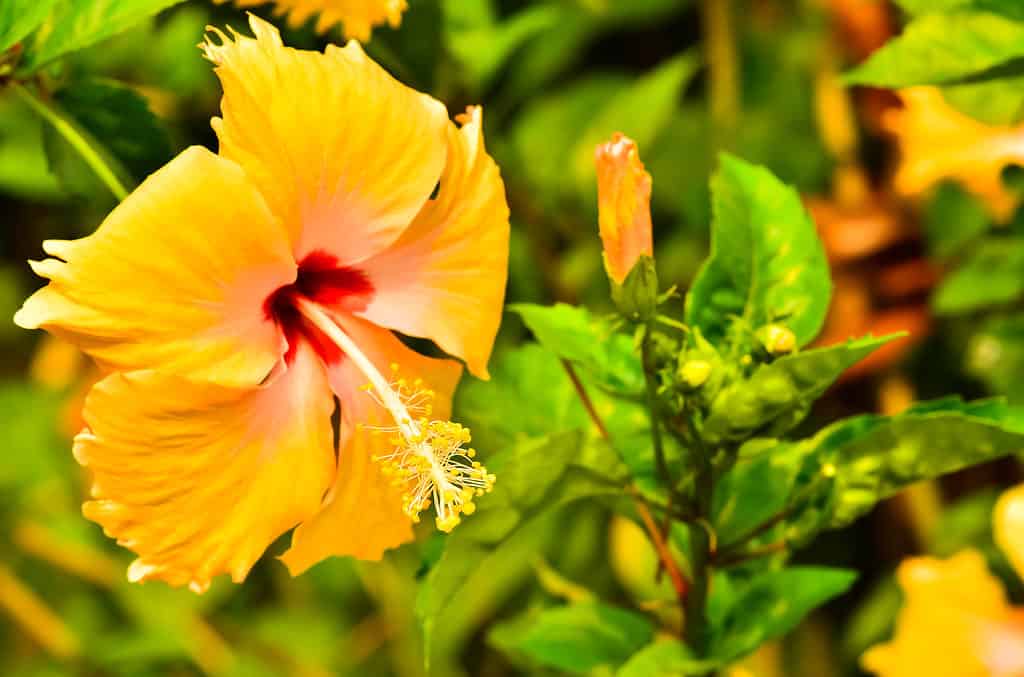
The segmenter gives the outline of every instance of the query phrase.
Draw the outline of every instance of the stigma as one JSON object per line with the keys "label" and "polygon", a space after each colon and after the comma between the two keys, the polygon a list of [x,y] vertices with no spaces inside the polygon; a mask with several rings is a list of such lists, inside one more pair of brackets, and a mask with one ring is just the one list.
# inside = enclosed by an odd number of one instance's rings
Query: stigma
{"label": "stigma", "polygon": [[392,379],[386,378],[333,319],[312,299],[302,296],[291,297],[292,307],[362,372],[368,381],[361,389],[390,415],[393,424],[381,426],[358,424],[357,429],[373,434],[387,435],[392,452],[375,456],[373,460],[381,465],[383,474],[401,491],[402,510],[417,524],[423,511],[434,508],[436,527],[449,533],[460,523],[463,515],[472,515],[476,509],[474,499],[491,491],[496,479],[476,458],[476,450],[468,446],[472,438],[470,429],[454,421],[433,419],[434,392],[420,379],[409,380],[398,376],[398,364],[391,364]]}

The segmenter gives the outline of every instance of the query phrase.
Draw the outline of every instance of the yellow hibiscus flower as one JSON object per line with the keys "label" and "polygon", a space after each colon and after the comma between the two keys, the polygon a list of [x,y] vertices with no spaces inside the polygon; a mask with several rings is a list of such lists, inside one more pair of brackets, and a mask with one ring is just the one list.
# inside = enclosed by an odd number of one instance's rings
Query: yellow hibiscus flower
{"label": "yellow hibiscus flower", "polygon": [[[433,503],[439,528],[450,530],[494,481],[467,447],[469,432],[446,418],[462,366],[454,360],[427,358],[407,348],[391,331],[430,339],[483,378],[501,316],[508,254],[508,210],[498,169],[484,149],[480,108],[472,108],[454,125],[442,103],[397,83],[353,42],[318,53],[284,47],[276,28],[254,17],[249,20],[256,38],[216,34],[203,46],[223,85],[222,117],[213,119],[220,154],[192,146],[150,177],[113,211],[94,234],[76,241],[46,241],[42,247],[52,257],[31,265],[49,284],[29,298],[14,319],[22,327],[47,329],[89,353],[109,373],[89,394],[73,454],[93,472],[92,497],[83,512],[139,557],[128,570],[131,580],[158,579],[202,591],[221,572],[240,582],[271,541],[298,524],[284,561],[294,575],[331,554],[378,559],[386,549],[410,540],[416,515]],[[331,420],[337,399],[341,418],[337,456]]]}
{"label": "yellow hibiscus flower", "polygon": [[[1024,677],[1024,608],[1014,607],[1008,601],[1000,583],[988,570],[984,557],[976,550],[966,550],[946,560],[929,557],[913,558],[901,564],[897,576],[905,597],[893,640],[868,651],[862,661],[865,669],[883,677]],[[1024,572],[1024,491],[1023,485],[1004,493],[997,505],[994,517],[995,539],[1019,573]]]}

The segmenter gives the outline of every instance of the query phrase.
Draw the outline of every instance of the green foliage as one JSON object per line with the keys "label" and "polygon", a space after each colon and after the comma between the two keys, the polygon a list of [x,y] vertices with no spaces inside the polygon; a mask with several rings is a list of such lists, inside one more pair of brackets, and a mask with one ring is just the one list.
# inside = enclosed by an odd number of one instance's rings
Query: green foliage
{"label": "green foliage", "polygon": [[1003,317],[999,316],[988,318],[971,338],[967,349],[966,368],[969,374],[983,381],[992,391],[1004,394],[1014,403],[1024,402],[1024,382],[1018,376],[1024,368],[1024,316],[1016,314]]}
{"label": "green foliage", "polygon": [[718,638],[712,648],[711,654],[724,665],[753,651],[764,642],[781,637],[791,631],[808,613],[829,600],[846,592],[856,579],[856,572],[818,567],[792,567],[785,569],[766,572],[757,576],[736,593],[726,615]]}
{"label": "green foliage", "polygon": [[704,438],[712,443],[743,440],[760,431],[769,436],[782,435],[802,420],[812,405],[845,370],[866,357],[875,350],[898,336],[877,338],[870,337],[828,347],[819,348],[784,356],[773,362],[759,366],[748,379],[736,382],[722,390],[713,401],[703,429]]}
{"label": "green foliage", "polygon": [[[138,182],[170,160],[171,148],[167,132],[150,109],[146,99],[130,88],[111,80],[80,80],[54,93],[54,101],[67,116],[72,119],[98,143],[116,158],[117,164],[127,172],[129,184]],[[56,172],[66,181],[74,185],[80,185],[91,178],[91,170],[83,165],[71,151],[63,146],[59,139],[53,139],[51,147],[60,146],[62,150],[52,149],[51,156]]]}
{"label": "green foliage", "polygon": [[593,318],[586,309],[563,304],[546,307],[528,304],[518,304],[510,306],[511,311],[518,313],[541,345],[560,358],[580,365],[601,387],[610,391],[638,395],[643,389],[643,378],[630,337],[617,333],[609,323]]}
{"label": "green foliage", "polygon": [[900,37],[895,39],[873,55],[869,60],[849,73],[847,78],[850,83],[892,87],[903,87],[925,84],[946,84],[983,72],[1024,56],[1024,26],[1019,21],[996,12],[966,7],[953,7],[945,12],[928,12],[913,20]]}
{"label": "green foliage", "polygon": [[996,237],[981,241],[957,269],[944,280],[932,299],[932,304],[936,312],[945,315],[959,314],[1008,303],[1024,294],[1024,238],[1014,237]]}
{"label": "green foliage", "polygon": [[712,252],[686,297],[686,318],[690,324],[700,328],[712,343],[724,337],[735,318],[742,319],[750,328],[776,321],[783,322],[795,333],[801,346],[811,340],[820,330],[827,309],[831,284],[823,248],[796,192],[780,182],[765,170],[724,154],[712,183],[714,218],[712,229]]}
{"label": "green foliage", "polygon": [[502,479],[474,516],[447,538],[442,554],[427,576],[416,603],[416,612],[422,623],[429,660],[434,630],[440,615],[459,607],[459,596],[472,596],[475,578],[487,575],[506,554],[507,544],[512,534],[542,513],[583,498],[615,493],[616,485],[573,463],[580,454],[583,437],[575,431],[538,439],[527,439],[488,458],[488,468]]}
{"label": "green foliage", "polygon": [[30,73],[69,53],[85,48],[120,32],[150,16],[177,3],[182,0],[56,0],[48,21],[40,28],[27,48],[21,71],[25,73]]}
{"label": "green foliage", "polygon": [[0,4],[0,52],[4,51],[20,41],[41,25],[48,15],[57,0],[10,0]]}
{"label": "green foliage", "polygon": [[604,666],[617,668],[652,639],[654,628],[650,620],[637,613],[594,601],[587,601],[544,610],[531,616],[514,636],[505,635],[502,642],[503,649],[523,654],[537,664],[554,668],[571,674],[589,674],[592,670]]}

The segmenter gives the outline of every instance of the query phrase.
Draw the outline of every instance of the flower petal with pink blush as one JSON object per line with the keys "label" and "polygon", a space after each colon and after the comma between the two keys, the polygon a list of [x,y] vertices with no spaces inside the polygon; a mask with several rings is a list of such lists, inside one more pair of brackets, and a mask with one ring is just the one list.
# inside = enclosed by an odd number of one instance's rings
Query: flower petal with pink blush
{"label": "flower petal with pink blush", "polygon": [[75,439],[74,454],[93,474],[92,498],[83,508],[85,515],[103,526],[105,533],[139,555],[128,571],[130,580],[159,579],[202,592],[216,575],[227,572],[236,583],[242,581],[253,564],[279,535],[316,513],[334,477],[335,465],[330,417],[334,406],[324,369],[312,351],[303,346],[287,371],[265,386],[249,389],[229,388],[146,372],[111,375],[94,387],[86,402],[85,415],[88,428]]}
{"label": "flower petal with pink blush", "polygon": [[266,316],[262,303],[273,290],[295,280],[296,270],[285,231],[237,165],[202,148],[192,146],[150,177],[113,211],[93,235],[74,241],[47,241],[43,249],[53,257],[31,264],[36,272],[50,283],[27,300],[14,321],[24,328],[43,328],[73,343],[107,367],[124,370],[155,369],[229,385],[259,385],[285,351],[284,339],[275,324]]}
{"label": "flower petal with pink blush", "polygon": [[212,121],[220,143],[220,154],[240,164],[290,231],[297,261],[316,251],[335,258],[339,266],[351,266],[380,251],[399,237],[428,199],[441,174],[447,153],[448,114],[443,104],[400,83],[369,58],[355,41],[342,48],[331,45],[322,53],[284,47],[277,29],[253,15],[249,19],[255,38],[219,35],[220,45],[210,40],[203,47],[223,85],[222,117]]}
{"label": "flower petal with pink blush", "polygon": [[[341,443],[336,480],[321,512],[295,530],[291,547],[282,557],[292,574],[297,575],[323,559],[334,555],[376,560],[381,558],[385,550],[396,547],[413,539],[412,520],[402,509],[400,492],[383,473],[383,466],[373,457],[392,451],[391,435],[369,429],[368,426],[391,426],[394,419],[361,387],[367,379],[348,358],[330,368],[330,382],[341,403],[342,420]],[[337,316],[338,323],[382,373],[394,373],[390,365],[398,365],[397,376],[411,382],[418,378],[435,393],[433,416],[444,420],[450,415],[451,400],[463,368],[455,361],[425,357],[404,346],[392,333],[357,318]]]}
{"label": "flower petal with pink blush", "polygon": [[[1005,655],[1005,647],[990,641],[1012,620],[1013,612],[999,582],[988,570],[984,557],[978,551],[966,550],[946,560],[924,557],[908,560],[900,566],[897,578],[906,598],[891,642],[871,648],[863,657],[862,664],[866,670],[882,677],[993,677],[991,666],[1002,657],[991,653],[995,649]],[[936,641],[942,641],[942,651],[936,651]],[[1019,673],[1003,673],[998,677],[1010,677]]]}
{"label": "flower petal with pink blush", "polygon": [[509,211],[499,170],[484,148],[481,109],[473,106],[461,119],[461,130],[451,124],[448,159],[436,199],[429,201],[413,223],[392,246],[360,265],[375,291],[369,306],[358,314],[378,324],[413,336],[429,338],[448,353],[465,360],[472,374],[487,378],[487,364],[500,323],[507,276],[509,249]]}

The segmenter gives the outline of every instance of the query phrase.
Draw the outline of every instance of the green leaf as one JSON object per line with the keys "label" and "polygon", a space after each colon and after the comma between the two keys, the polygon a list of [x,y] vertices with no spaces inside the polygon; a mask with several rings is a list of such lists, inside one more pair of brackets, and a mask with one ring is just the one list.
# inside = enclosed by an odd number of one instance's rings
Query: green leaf
{"label": "green leaf", "polygon": [[593,317],[585,308],[562,304],[543,306],[531,304],[513,304],[508,309],[520,315],[539,343],[559,357],[579,365],[603,387],[611,391],[635,395],[643,392],[644,380],[641,364],[630,337],[614,331],[609,324]]}
{"label": "green leaf", "polygon": [[1009,125],[1019,122],[1024,114],[1024,75],[1009,73],[998,76],[973,82],[942,86],[941,90],[943,97],[950,105],[974,119],[990,125]]}
{"label": "green leaf", "polygon": [[443,4],[444,16],[444,30],[448,48],[459,63],[474,91],[480,91],[488,87],[517,49],[530,38],[556,25],[561,16],[560,8],[550,5],[535,5],[522,10],[504,21],[495,21],[490,3],[477,0],[448,0]]}
{"label": "green leaf", "polygon": [[682,677],[690,675],[704,675],[721,666],[721,662],[714,660],[701,660],[694,657],[689,649],[682,643],[676,640],[670,639],[652,642],[635,654],[615,673],[616,677]]}
{"label": "green leaf", "polygon": [[618,91],[602,105],[578,137],[571,153],[573,173],[579,193],[596,204],[594,150],[597,145],[608,140],[614,132],[622,132],[634,140],[642,152],[654,142],[657,135],[668,123],[677,109],[683,90],[698,71],[700,60],[696,52],[689,51],[670,59]]}
{"label": "green leaf", "polygon": [[1024,379],[1019,378],[1024,371],[1024,315],[1017,314],[1009,316],[988,319],[981,328],[969,341],[966,358],[966,370],[973,376],[980,379],[994,392],[1006,396],[1014,403],[1024,403]]}
{"label": "green leaf", "polygon": [[488,468],[497,476],[496,486],[490,494],[480,499],[478,510],[446,538],[444,552],[424,580],[416,600],[416,613],[422,624],[428,661],[436,623],[452,606],[465,585],[465,594],[472,595],[472,588],[466,584],[476,575],[485,575],[503,556],[503,547],[515,533],[537,517],[555,508],[583,498],[620,493],[620,489],[595,478],[592,474],[571,463],[581,452],[583,438],[579,432],[569,432],[538,439],[525,440],[486,459]]}
{"label": "green leaf", "polygon": [[652,639],[654,632],[653,623],[643,615],[596,601],[588,601],[545,610],[534,616],[531,623],[512,641],[506,642],[506,646],[529,657],[538,664],[575,674],[585,674],[601,666],[618,667]]}
{"label": "green leaf", "polygon": [[928,13],[946,12],[953,9],[967,7],[976,4],[977,0],[896,0],[896,2],[902,10],[909,14],[914,15]]}
{"label": "green leaf", "polygon": [[750,653],[763,643],[783,636],[793,630],[807,614],[827,601],[847,591],[858,575],[854,571],[817,567],[791,567],[762,574],[749,583],[745,590],[739,593],[726,618],[720,634],[712,646],[711,655],[725,662],[730,662]]}
{"label": "green leaf", "polygon": [[739,461],[716,484],[713,500],[713,524],[720,544],[724,546],[735,544],[754,529],[788,508],[802,487],[802,472],[807,464],[807,451],[797,446],[768,439],[751,441],[741,449]]}
{"label": "green leaf", "polygon": [[57,0],[49,21],[36,33],[35,38],[27,50],[20,70],[24,73],[30,73],[60,57],[93,44],[118,33],[170,6],[177,4],[183,0]]}
{"label": "green leaf", "polygon": [[736,441],[746,439],[760,429],[770,428],[763,433],[772,437],[783,434],[800,422],[811,406],[842,373],[877,349],[901,335],[896,334],[878,338],[866,337],[841,344],[794,353],[760,366],[748,379],[732,383],[716,396],[704,425],[704,438],[713,444],[726,440]]}
{"label": "green leaf", "polygon": [[981,242],[968,256],[961,266],[948,275],[936,291],[932,299],[932,307],[939,315],[953,315],[971,312],[1014,301],[1024,294],[1024,237],[991,237]]}
{"label": "green leaf", "polygon": [[872,54],[869,59],[846,75],[847,83],[897,88],[926,84],[947,84],[988,70],[1024,56],[1024,23],[996,13],[969,8],[963,8],[944,13],[927,13],[914,20],[900,35]]}
{"label": "green leaf", "polygon": [[92,79],[75,81],[57,92],[53,98],[65,112],[73,118],[111,153],[137,182],[141,180],[168,162],[172,156],[171,144],[166,129],[150,109],[147,101],[133,89],[111,80]]}
{"label": "green leaf", "polygon": [[801,346],[811,340],[820,330],[829,303],[831,284],[826,257],[814,225],[804,209],[798,193],[782,183],[767,170],[747,163],[728,154],[722,154],[719,169],[711,182],[714,215],[711,255],[702,267],[686,298],[686,317],[689,324],[699,327],[712,343],[722,340],[733,317],[739,317],[753,328],[775,321],[782,322],[793,331]]}
{"label": "green leaf", "polygon": [[919,481],[930,479],[1024,450],[1024,410],[1010,407],[995,399],[965,403],[953,397],[917,405],[906,413],[890,417],[869,415],[846,420],[826,428],[812,440],[813,454],[821,461],[824,473],[834,475],[832,498],[823,520],[825,528],[840,528],[866,512],[876,503]]}
{"label": "green leaf", "polygon": [[939,258],[947,258],[960,254],[968,244],[988,230],[990,220],[983,204],[959,185],[947,182],[940,185],[927,205],[924,227],[929,248],[932,254]]}
{"label": "green leaf", "polygon": [[0,5],[0,54],[23,39],[42,24],[57,0],[4,0]]}

